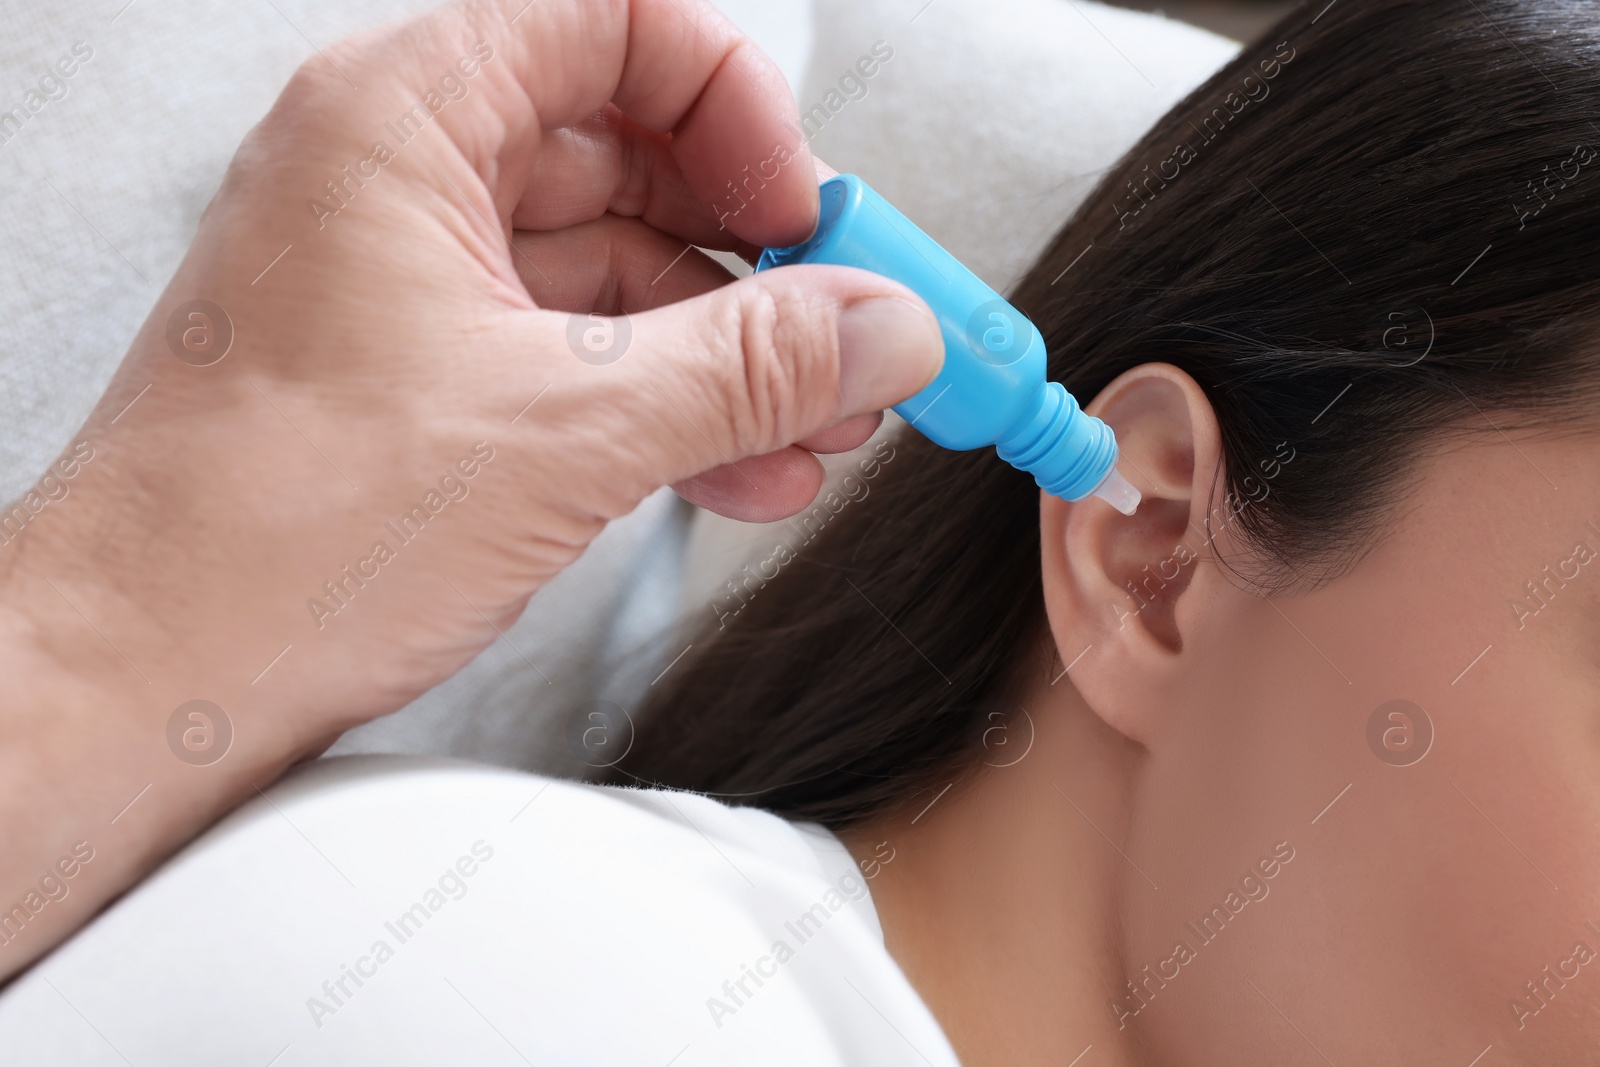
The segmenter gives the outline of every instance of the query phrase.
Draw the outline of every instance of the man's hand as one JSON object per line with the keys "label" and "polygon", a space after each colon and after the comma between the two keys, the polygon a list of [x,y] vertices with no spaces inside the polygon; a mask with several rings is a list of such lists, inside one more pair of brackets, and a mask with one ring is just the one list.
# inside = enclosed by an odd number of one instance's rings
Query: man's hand
{"label": "man's hand", "polygon": [[[43,508],[0,556],[0,670],[9,682],[0,729],[0,976],[34,958],[222,811],[353,724],[396,709],[469,661],[605,526],[663,484],[738,518],[772,519],[801,509],[821,484],[815,452],[848,448],[866,439],[883,408],[914,393],[937,374],[942,348],[932,315],[909,291],[875,275],[840,268],[792,267],[737,281],[692,245],[751,253],[805,239],[817,216],[817,180],[787,89],[773,65],[703,1],[509,0],[460,4],[329,49],[306,64],[241,148],[185,259],[79,439],[93,449],[64,498]],[[39,895],[36,883],[81,841],[93,850],[59,900]]]}

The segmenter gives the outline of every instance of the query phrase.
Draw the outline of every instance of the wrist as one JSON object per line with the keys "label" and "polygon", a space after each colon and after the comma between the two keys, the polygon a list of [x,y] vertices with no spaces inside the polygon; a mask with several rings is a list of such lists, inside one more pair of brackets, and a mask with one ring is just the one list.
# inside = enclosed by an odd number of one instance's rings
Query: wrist
{"label": "wrist", "polygon": [[[136,455],[136,442],[106,434],[79,438],[17,504],[0,512],[0,636],[9,655],[23,658],[9,675],[30,688],[58,688],[84,695],[104,709],[99,725],[160,731],[167,714],[184,702],[203,698],[259,722],[246,749],[262,748],[266,763],[293,756],[318,740],[293,731],[294,718],[271,707],[280,690],[254,684],[278,649],[248,647],[239,638],[260,615],[246,580],[220,573],[222,560],[204,558],[194,547],[208,538],[178,530],[204,524],[206,509],[193,493],[174,492],[170,476],[154,474],[167,466]],[[43,692],[33,699],[50,702]]]}
{"label": "wrist", "polygon": [[[0,546],[0,676],[7,684],[0,706],[0,841],[0,935],[0,981],[40,956],[216,818],[277,776],[291,761],[295,751],[238,710],[228,718],[234,736],[206,752],[173,744],[168,722],[190,686],[171,661],[148,655],[154,642],[124,638],[131,608],[121,603],[114,575],[97,571],[79,519],[89,519],[93,504],[70,493],[49,505],[80,505],[76,520],[67,522],[69,507],[59,506],[52,522],[48,507]],[[218,723],[211,723],[213,740],[224,741]]]}

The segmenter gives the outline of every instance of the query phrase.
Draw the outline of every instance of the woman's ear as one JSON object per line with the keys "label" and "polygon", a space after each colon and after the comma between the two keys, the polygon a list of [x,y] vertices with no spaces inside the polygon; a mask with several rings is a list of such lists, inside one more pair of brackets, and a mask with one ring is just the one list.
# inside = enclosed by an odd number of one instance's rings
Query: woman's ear
{"label": "woman's ear", "polygon": [[1213,534],[1218,519],[1232,513],[1214,502],[1223,489],[1221,435],[1209,400],[1191,376],[1168,364],[1151,363],[1127,371],[1105,388],[1086,409],[1114,429],[1120,450],[1119,469],[1143,494],[1135,515],[1125,516],[1094,496],[1073,504],[1041,493],[1043,583],[1051,632],[1063,665],[1085,703],[1112,728],[1146,746],[1160,729],[1156,711],[1181,691],[1195,654],[1187,639],[1218,597],[1244,596],[1215,565]]}

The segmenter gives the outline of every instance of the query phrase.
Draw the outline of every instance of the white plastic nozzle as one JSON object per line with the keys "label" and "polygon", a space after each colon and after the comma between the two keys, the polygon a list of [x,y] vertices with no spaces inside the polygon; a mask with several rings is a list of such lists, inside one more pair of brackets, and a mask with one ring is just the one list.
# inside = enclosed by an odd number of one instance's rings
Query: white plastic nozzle
{"label": "white plastic nozzle", "polygon": [[1097,487],[1093,490],[1092,495],[1099,497],[1107,502],[1122,514],[1132,516],[1141,500],[1141,492],[1130,483],[1113,467]]}

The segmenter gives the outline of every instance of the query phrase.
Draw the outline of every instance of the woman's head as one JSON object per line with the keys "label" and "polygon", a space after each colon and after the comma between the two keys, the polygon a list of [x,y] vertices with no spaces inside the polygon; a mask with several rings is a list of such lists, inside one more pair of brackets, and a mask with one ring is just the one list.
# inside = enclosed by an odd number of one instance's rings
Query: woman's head
{"label": "woman's head", "polygon": [[[1400,1063],[1458,1024],[1463,1065],[1487,1043],[1558,1063],[1600,1001],[1600,968],[1574,963],[1578,942],[1600,954],[1600,855],[1588,832],[1600,814],[1600,440],[1588,411],[1600,396],[1600,50],[1600,4],[1570,0],[1345,0],[1304,5],[1171,112],[1112,170],[1011,297],[1047,338],[1054,376],[1117,430],[1126,474],[1146,497],[1136,516],[1050,499],[989,453],[948,453],[906,433],[857,499],[841,509],[766,585],[741,587],[745,605],[642,718],[636,746],[615,777],[695,788],[842,828],[885,823],[930,802],[944,785],[1026,775],[1073,794],[1066,771],[998,747],[1066,723],[1116,771],[1105,801],[1123,859],[1111,899],[1124,974],[1178,967],[1174,943],[1188,941],[1206,978],[1176,979],[1172,991],[1106,989],[1110,1017],[1174,1061],[1188,1042],[1248,1059],[1239,974],[1281,991],[1273,1005],[1308,1022],[1328,1056]],[[1208,948],[1202,916],[1282,843],[1296,854],[1222,948]]]}

